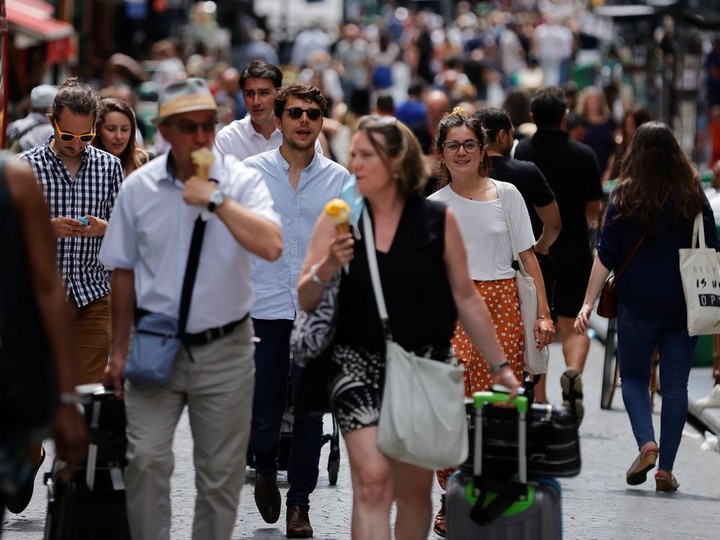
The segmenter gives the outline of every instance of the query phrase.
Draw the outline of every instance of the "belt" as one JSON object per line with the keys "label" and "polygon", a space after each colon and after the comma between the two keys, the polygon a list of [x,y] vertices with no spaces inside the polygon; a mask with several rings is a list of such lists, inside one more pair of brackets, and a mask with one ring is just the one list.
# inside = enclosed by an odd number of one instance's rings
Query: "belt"
{"label": "belt", "polygon": [[246,314],[242,319],[231,322],[223,326],[208,329],[202,332],[193,334],[187,333],[184,335],[183,342],[194,345],[206,345],[229,334],[237,327],[248,319],[249,314]]}

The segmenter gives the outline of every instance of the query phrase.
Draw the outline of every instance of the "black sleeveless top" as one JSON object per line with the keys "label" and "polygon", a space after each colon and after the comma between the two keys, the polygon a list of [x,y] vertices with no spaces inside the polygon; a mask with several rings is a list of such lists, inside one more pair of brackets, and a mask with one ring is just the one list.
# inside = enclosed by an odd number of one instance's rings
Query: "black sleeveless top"
{"label": "black sleeveless top", "polygon": [[[457,317],[457,313],[443,257],[445,248],[445,205],[419,196],[412,196],[407,199],[393,242],[388,253],[376,251],[380,276],[394,340],[408,350],[420,351],[429,346],[442,350],[449,348]],[[343,273],[340,287],[338,324],[336,343],[384,352],[384,337],[373,290],[367,259],[365,243],[361,238],[354,246],[355,255],[347,274]]]}
{"label": "black sleeveless top", "polygon": [[[54,370],[45,331],[32,287],[31,277],[22,229],[9,192],[5,175],[5,160],[0,156],[0,436],[21,433],[28,433],[48,423],[55,400]],[[39,215],[35,219],[49,219],[49,215]]]}

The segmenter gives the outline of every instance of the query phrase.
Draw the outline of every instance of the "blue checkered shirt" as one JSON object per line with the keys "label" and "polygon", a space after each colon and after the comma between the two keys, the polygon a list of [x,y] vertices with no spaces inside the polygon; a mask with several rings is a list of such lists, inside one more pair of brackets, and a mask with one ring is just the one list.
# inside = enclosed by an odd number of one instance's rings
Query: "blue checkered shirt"
{"label": "blue checkered shirt", "polygon": [[[46,144],[22,153],[17,157],[30,163],[43,190],[52,217],[76,217],[90,215],[108,221],[123,177],[122,165],[117,158],[90,145],[86,145],[80,168],[75,178],[71,178],[60,157]],[[72,295],[78,306],[82,307],[110,293],[109,274],[97,258],[103,237],[57,238],[57,262],[68,296]]]}

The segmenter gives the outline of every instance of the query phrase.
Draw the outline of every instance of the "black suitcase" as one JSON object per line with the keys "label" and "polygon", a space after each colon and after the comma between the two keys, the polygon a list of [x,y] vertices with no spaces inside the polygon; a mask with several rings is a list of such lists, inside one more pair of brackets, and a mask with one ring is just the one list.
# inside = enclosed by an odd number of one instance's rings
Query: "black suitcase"
{"label": "black suitcase", "polygon": [[[581,457],[579,437],[575,416],[566,407],[549,405],[531,404],[527,413],[526,430],[528,475],[535,476],[570,477],[578,475],[581,468]],[[482,418],[485,435],[483,462],[485,471],[494,471],[503,476],[518,469],[516,448],[518,443],[516,415],[514,409],[498,408],[490,408]],[[468,473],[473,471],[475,415],[475,404],[470,400],[466,406],[468,413],[468,424],[470,432],[470,452],[467,460],[460,468]]]}
{"label": "black suitcase", "polygon": [[474,394],[476,414],[479,429],[475,429],[474,442],[477,452],[474,457],[472,473],[460,471],[452,476],[448,481],[446,497],[447,511],[447,539],[452,540],[466,540],[480,538],[487,540],[560,540],[562,536],[561,492],[559,484],[553,479],[528,480],[528,462],[526,458],[526,428],[527,404],[524,397],[515,399],[517,409],[503,409],[512,415],[513,438],[514,444],[507,447],[506,453],[516,454],[512,461],[515,467],[513,474],[486,467],[491,466],[485,458],[487,428],[483,418],[497,408],[485,404],[508,400],[507,396],[489,392],[479,392]]}
{"label": "black suitcase", "polygon": [[44,535],[45,540],[125,540],[130,538],[126,507],[125,490],[123,478],[126,461],[125,411],[123,401],[114,399],[112,392],[99,387],[88,395],[88,402],[83,405],[88,428],[89,447],[87,459],[75,472],[71,481],[67,483],[58,481],[57,475],[58,463],[54,464],[53,471],[45,476],[45,483],[48,489],[48,504]]}

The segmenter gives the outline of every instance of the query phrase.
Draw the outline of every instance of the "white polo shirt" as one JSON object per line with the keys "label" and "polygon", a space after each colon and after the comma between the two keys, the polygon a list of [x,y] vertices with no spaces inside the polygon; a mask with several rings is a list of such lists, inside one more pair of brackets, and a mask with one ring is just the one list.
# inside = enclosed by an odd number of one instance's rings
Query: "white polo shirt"
{"label": "white polo shirt", "polygon": [[[255,130],[251,122],[251,118],[249,114],[242,119],[234,121],[220,130],[215,137],[215,149],[224,155],[231,155],[241,161],[247,158],[267,151],[276,149],[280,147],[283,139],[281,130],[274,130],[269,139],[266,138]],[[316,152],[323,155],[321,144],[316,139],[315,148]]]}

